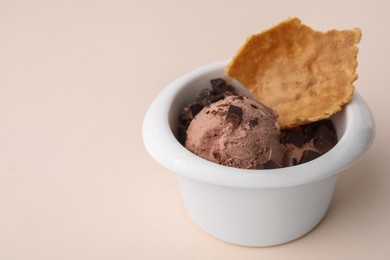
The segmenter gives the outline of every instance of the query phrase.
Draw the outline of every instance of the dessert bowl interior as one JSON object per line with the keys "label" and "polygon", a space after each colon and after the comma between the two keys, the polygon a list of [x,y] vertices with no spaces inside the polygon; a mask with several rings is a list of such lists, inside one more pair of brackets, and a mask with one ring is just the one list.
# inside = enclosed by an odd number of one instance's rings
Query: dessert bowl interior
{"label": "dessert bowl interior", "polygon": [[341,111],[331,118],[335,126],[339,141],[333,149],[315,160],[296,166],[266,170],[250,170],[234,168],[220,165],[210,162],[191,153],[177,141],[176,132],[178,117],[181,110],[184,106],[193,101],[202,89],[210,87],[210,80],[216,78],[223,78],[235,86],[239,93],[246,95],[251,95],[247,90],[224,75],[224,68],[228,62],[223,61],[209,65],[188,73],[174,81],[161,92],[152,103],[145,117],[143,128],[143,135],[145,147],[153,158],[163,166],[177,173],[196,180],[212,184],[234,187],[249,188],[269,188],[293,186],[317,181],[339,172],[358,160],[368,149],[373,139],[375,131],[373,117],[367,105],[361,96],[356,91],[351,102]]}

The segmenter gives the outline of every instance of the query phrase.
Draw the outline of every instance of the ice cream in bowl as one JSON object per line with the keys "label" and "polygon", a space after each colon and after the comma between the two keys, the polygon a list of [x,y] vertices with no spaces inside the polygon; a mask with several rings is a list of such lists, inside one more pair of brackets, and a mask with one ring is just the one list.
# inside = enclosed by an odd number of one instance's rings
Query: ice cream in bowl
{"label": "ice cream in bowl", "polygon": [[[190,72],[173,81],[154,100],[146,113],[143,125],[143,138],[145,146],[152,158],[176,175],[185,207],[196,224],[212,236],[230,243],[246,246],[268,246],[280,244],[299,238],[314,228],[325,215],[332,197],[338,174],[354,163],[367,151],[374,137],[374,121],[368,106],[356,90],[350,93],[343,77],[332,71],[328,77],[312,75],[312,71],[324,71],[316,62],[309,64],[311,81],[303,76],[296,63],[293,67],[298,68],[293,77],[286,76],[286,81],[274,80],[276,68],[272,68],[267,71],[261,61],[256,62],[256,70],[261,69],[261,76],[241,67],[249,66],[242,62],[240,54],[231,61],[223,61],[210,64]],[[271,40],[259,41],[272,54],[271,58],[248,51],[244,47],[239,50],[248,59],[276,60],[279,68],[290,61],[282,61],[276,52],[286,52],[277,46],[281,41]],[[344,89],[334,91],[343,98],[333,97],[328,88],[325,98],[329,101],[322,101],[319,92],[330,76],[336,77]],[[289,20],[265,32],[278,35],[281,27],[286,35],[287,30],[307,30],[297,19]],[[290,60],[302,59],[299,50],[288,55]],[[315,102],[315,108],[303,111],[311,102]],[[280,92],[293,96],[293,100],[286,99]],[[321,56],[315,59],[325,63],[329,60]],[[290,70],[287,65],[282,69],[283,75]],[[334,82],[332,78],[329,89],[333,89]],[[346,74],[355,74],[354,69]],[[322,50],[328,48],[321,43]],[[315,96],[312,100],[305,95]],[[295,42],[290,40],[288,47]],[[307,87],[298,90],[303,84]],[[291,117],[287,111],[296,115]],[[348,55],[340,58],[348,59]]]}

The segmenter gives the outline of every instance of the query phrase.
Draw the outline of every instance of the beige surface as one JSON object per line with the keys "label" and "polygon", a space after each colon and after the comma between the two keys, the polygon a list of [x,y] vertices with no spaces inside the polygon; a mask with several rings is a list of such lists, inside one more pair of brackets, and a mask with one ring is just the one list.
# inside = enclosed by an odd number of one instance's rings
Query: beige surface
{"label": "beige surface", "polygon": [[[384,148],[390,146],[390,139],[385,136],[390,130],[388,91],[390,37],[387,31],[390,24],[390,5],[388,1],[300,1],[299,4],[286,1],[237,1],[229,6],[223,1],[74,1],[0,1],[0,259],[272,259],[389,259],[390,235],[390,210],[388,200],[390,195],[389,152]],[[211,62],[230,58],[248,35],[266,28],[288,17],[297,15],[305,23],[317,29],[361,27],[363,34],[360,49],[357,88],[371,106],[377,125],[377,135],[373,146],[363,159],[340,176],[330,210],[323,222],[313,231],[299,240],[281,246],[266,248],[247,248],[230,245],[208,236],[191,221],[183,208],[174,176],[151,159],[144,150],[141,137],[141,126],[144,113],[152,100],[165,85],[183,73]]]}

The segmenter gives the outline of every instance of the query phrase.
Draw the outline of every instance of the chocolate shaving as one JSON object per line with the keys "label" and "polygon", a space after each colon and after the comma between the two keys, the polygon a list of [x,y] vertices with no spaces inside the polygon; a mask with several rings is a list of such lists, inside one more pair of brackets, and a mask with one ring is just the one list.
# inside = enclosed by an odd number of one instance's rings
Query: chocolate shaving
{"label": "chocolate shaving", "polygon": [[230,105],[227,112],[226,117],[226,121],[232,123],[233,127],[236,128],[240,125],[241,121],[242,113],[242,108],[238,107],[239,106]]}

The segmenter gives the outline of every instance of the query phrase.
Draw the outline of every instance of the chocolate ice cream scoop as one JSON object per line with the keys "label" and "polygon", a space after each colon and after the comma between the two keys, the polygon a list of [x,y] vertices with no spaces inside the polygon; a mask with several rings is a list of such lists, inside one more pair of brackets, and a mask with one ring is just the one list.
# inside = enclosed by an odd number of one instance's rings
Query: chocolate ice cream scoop
{"label": "chocolate ice cream scoop", "polygon": [[280,129],[277,119],[277,115],[273,110],[250,98],[241,96],[229,96],[224,99],[214,103],[209,106],[202,109],[191,122],[187,131],[187,137],[185,145],[190,151],[207,160],[224,165],[233,167],[249,169],[277,168],[283,166],[283,159],[285,151],[284,147],[279,141]]}

